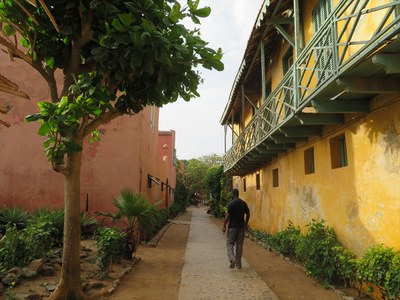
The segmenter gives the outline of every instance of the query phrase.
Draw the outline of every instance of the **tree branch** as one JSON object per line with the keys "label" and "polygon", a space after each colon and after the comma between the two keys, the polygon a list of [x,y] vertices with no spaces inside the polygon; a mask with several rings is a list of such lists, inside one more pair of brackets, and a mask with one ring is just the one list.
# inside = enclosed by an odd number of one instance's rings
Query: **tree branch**
{"label": "tree branch", "polygon": [[97,129],[100,125],[107,123],[116,118],[122,115],[123,115],[123,113],[116,110],[111,110],[113,111],[108,111],[102,115],[95,119],[86,126],[83,129],[83,137],[87,136],[89,134],[93,131]]}

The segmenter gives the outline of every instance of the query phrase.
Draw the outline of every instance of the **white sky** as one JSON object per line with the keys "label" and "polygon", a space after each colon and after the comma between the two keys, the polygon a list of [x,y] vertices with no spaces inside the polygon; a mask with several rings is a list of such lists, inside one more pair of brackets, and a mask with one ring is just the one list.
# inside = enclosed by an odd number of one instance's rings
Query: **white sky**
{"label": "white sky", "polygon": [[[219,122],[229,97],[233,82],[243,57],[244,51],[259,10],[261,6],[262,0],[200,0],[200,7],[209,6],[213,9],[209,18],[202,19],[200,27],[203,39],[208,42],[210,47],[215,49],[222,48],[224,55],[222,60],[226,68],[222,72],[205,70],[201,71],[204,82],[199,88],[200,97],[189,102],[182,100],[167,105],[160,109],[159,130],[168,130],[172,129],[176,131],[176,142],[177,158],[182,159],[196,158],[214,153],[224,155],[224,129]],[[227,140],[232,139],[228,129]]]}

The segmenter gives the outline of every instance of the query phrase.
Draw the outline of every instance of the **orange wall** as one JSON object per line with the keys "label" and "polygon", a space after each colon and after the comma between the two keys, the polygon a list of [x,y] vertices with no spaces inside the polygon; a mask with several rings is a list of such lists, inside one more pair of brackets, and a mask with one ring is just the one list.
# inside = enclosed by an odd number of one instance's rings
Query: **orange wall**
{"label": "orange wall", "polygon": [[[48,99],[47,85],[39,75],[23,64],[10,62],[2,52],[0,58],[0,73],[17,83],[21,90],[29,94],[32,100],[27,100],[11,96],[0,92],[0,107],[9,104],[13,107],[7,114],[2,115],[2,119],[11,124],[10,129],[0,125],[0,208],[4,205],[13,206],[20,206],[32,211],[39,207],[63,207],[63,176],[53,171],[43,152],[42,142],[46,139],[37,135],[38,123],[25,123],[24,116],[37,112],[37,102]],[[156,191],[147,188],[147,176],[162,177],[158,174],[170,174],[175,177],[175,169],[170,170],[171,165],[161,164],[158,158],[158,122],[159,108],[154,109],[154,126],[151,126],[151,107],[134,116],[124,116],[98,128],[101,132],[101,141],[90,145],[87,140],[84,146],[81,180],[81,189],[82,209],[85,209],[87,196],[89,200],[89,211],[113,211],[112,201],[123,188],[127,187],[146,196],[153,204],[156,200]],[[175,189],[175,178],[171,179],[170,183]]]}

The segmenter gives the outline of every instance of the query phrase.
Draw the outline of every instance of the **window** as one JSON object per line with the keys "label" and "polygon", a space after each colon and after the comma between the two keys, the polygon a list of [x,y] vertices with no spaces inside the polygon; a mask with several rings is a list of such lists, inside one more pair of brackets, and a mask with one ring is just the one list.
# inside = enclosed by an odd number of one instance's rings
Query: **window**
{"label": "window", "polygon": [[243,189],[245,193],[246,191],[246,178],[243,178]]}
{"label": "window", "polygon": [[256,189],[259,190],[260,190],[260,175],[258,172],[256,175]]}
{"label": "window", "polygon": [[273,187],[279,187],[279,177],[278,168],[274,169],[273,170],[272,176],[273,178]]}
{"label": "window", "polygon": [[346,144],[345,136],[346,135],[342,134],[340,135],[335,137],[330,140],[331,163],[331,165],[332,169],[344,167],[348,165],[348,162]]}
{"label": "window", "polygon": [[314,149],[313,147],[304,151],[304,158],[305,174],[311,174],[315,173],[314,156]]}
{"label": "window", "polygon": [[[328,78],[331,74],[333,69],[333,59],[332,46],[333,42],[332,37],[332,33],[329,31],[324,31],[324,37],[320,39],[317,45],[319,49],[317,49],[315,53],[315,58],[316,64],[315,66],[317,78],[318,83],[322,82]],[[314,9],[312,14],[314,34],[318,32],[318,31],[323,25],[332,11],[332,0],[320,0]]]}

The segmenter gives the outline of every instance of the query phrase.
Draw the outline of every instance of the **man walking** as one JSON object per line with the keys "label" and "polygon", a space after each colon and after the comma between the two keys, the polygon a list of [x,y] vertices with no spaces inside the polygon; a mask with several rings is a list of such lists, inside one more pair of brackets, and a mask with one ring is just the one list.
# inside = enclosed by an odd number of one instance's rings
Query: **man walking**
{"label": "man walking", "polygon": [[[229,222],[227,234],[227,253],[230,264],[230,268],[232,269],[236,266],[239,270],[242,267],[241,260],[243,248],[243,244],[245,235],[250,217],[250,212],[246,202],[239,198],[239,193],[238,189],[233,189],[231,193],[232,193],[233,198],[228,204],[227,213],[224,220],[222,231],[225,232],[227,223]],[[236,244],[236,251],[234,251],[234,247]],[[246,215],[246,218],[243,216]]]}

